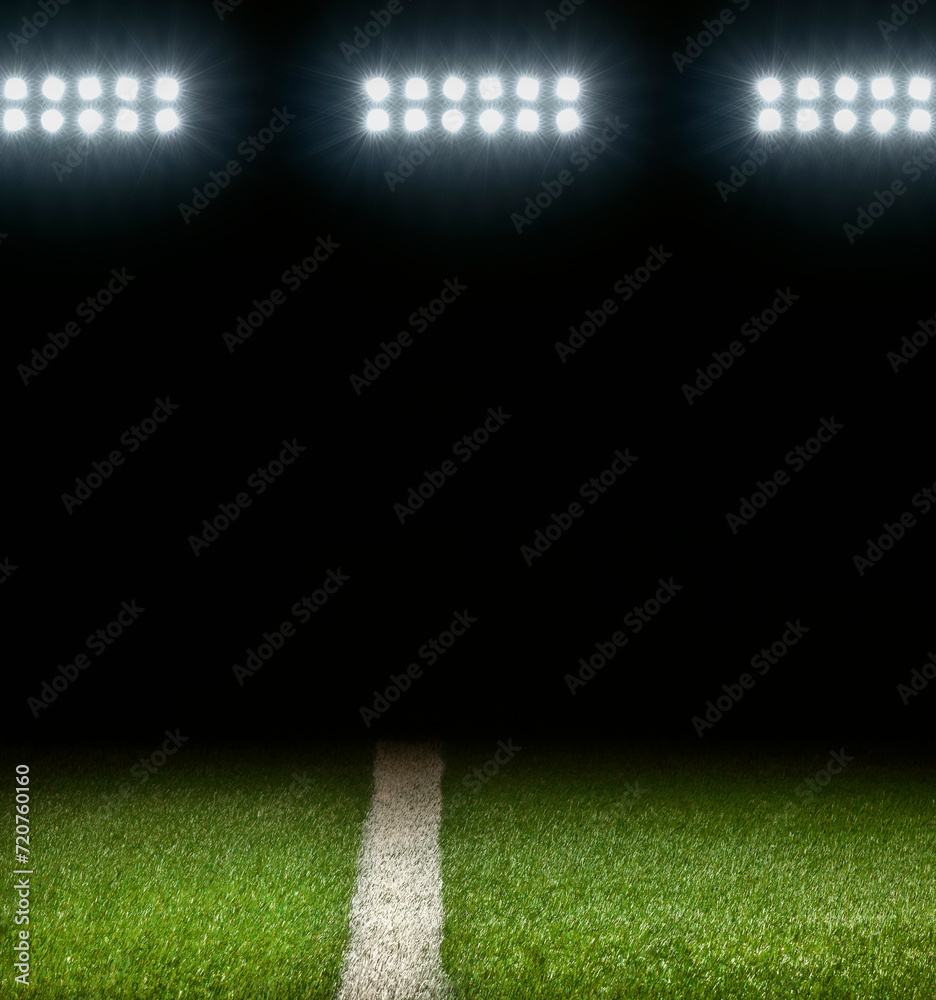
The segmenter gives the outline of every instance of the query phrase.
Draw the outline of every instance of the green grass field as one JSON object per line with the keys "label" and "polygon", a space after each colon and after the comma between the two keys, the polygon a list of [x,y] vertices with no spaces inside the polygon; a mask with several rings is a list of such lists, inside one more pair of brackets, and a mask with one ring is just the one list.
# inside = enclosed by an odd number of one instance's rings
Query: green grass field
{"label": "green grass field", "polygon": [[[446,746],[441,835],[445,936],[441,958],[459,1000],[651,1000],[936,1000],[936,784],[931,759],[897,759],[849,749],[855,759],[805,803],[795,788],[826,766],[828,750],[783,754],[536,747],[524,747],[473,793],[462,779],[493,756],[496,745]],[[373,746],[229,751],[191,745],[143,783],[128,773],[135,760],[153,749],[31,754],[33,801],[32,983],[18,987],[9,957],[0,970],[0,996],[49,1000],[333,1000],[339,981],[364,820],[370,800]],[[14,953],[10,895],[3,934],[8,957]]]}

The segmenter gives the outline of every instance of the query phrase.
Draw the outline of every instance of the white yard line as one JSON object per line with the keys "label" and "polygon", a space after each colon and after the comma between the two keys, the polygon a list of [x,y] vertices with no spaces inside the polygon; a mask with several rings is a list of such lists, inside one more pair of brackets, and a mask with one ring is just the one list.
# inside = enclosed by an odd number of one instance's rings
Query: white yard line
{"label": "white yard line", "polygon": [[438,833],[441,815],[441,778],[444,766],[438,746],[380,742],[376,749],[373,801],[365,824],[357,885],[351,911],[350,939],[342,970],[342,983],[336,1000],[442,1000],[447,994],[447,982],[440,959],[443,919]]}

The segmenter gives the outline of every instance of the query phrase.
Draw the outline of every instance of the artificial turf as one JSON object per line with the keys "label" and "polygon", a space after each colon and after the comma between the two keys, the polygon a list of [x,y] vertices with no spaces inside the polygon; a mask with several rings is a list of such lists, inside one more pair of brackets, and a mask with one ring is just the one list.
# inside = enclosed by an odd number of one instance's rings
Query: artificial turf
{"label": "artificial turf", "polygon": [[[373,746],[268,751],[208,749],[194,745],[184,747],[144,781],[129,768],[154,748],[37,752],[21,757],[31,763],[34,868],[31,917],[32,971],[28,988],[13,982],[12,959],[2,963],[2,995],[57,1000],[332,1000],[338,987],[363,826],[372,787]],[[5,954],[13,956],[13,918],[4,926]]]}
{"label": "artificial turf", "polygon": [[473,792],[463,779],[492,756],[496,746],[447,747],[441,835],[445,930],[442,958],[460,1000],[611,1000],[934,1000],[936,996],[936,787],[931,758],[895,757],[882,750],[846,752],[855,758],[807,800],[796,791],[826,766],[832,748],[702,753],[690,749],[583,749],[527,745]]}

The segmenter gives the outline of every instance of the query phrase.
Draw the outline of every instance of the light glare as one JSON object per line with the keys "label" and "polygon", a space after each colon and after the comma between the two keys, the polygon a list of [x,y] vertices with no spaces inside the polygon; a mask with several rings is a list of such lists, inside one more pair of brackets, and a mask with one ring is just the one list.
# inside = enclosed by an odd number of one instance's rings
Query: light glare
{"label": "light glare", "polygon": [[557,114],[556,122],[557,126],[561,132],[567,132],[576,128],[579,123],[579,118],[575,111],[571,109],[565,109]]}
{"label": "light glare", "polygon": [[857,95],[858,89],[858,84],[854,79],[847,77],[842,77],[836,82],[835,92],[838,97],[844,100],[852,100]]}
{"label": "light glare", "polygon": [[495,110],[490,109],[483,112],[480,117],[480,122],[481,126],[486,132],[491,133],[497,130],[503,122],[503,118],[501,114]]}
{"label": "light glare", "polygon": [[132,100],[136,99],[138,92],[138,83],[135,79],[127,77],[122,77],[117,80],[115,90],[116,96],[122,100]]}
{"label": "light glare", "polygon": [[118,111],[115,121],[116,128],[121,131],[128,132],[135,131],[138,125],[138,117],[137,113],[130,109],[124,108]]}
{"label": "light glare", "polygon": [[539,88],[539,82],[533,78],[523,77],[519,79],[517,86],[517,95],[524,100],[533,100],[538,96]]}
{"label": "light glare", "polygon": [[155,88],[156,96],[162,100],[173,100],[177,97],[179,90],[179,84],[174,78],[164,77],[157,80]]}
{"label": "light glare", "polygon": [[911,97],[917,100],[928,100],[931,90],[931,84],[929,80],[921,77],[915,77],[910,81],[909,88],[909,93]]}
{"label": "light glare", "polygon": [[20,78],[11,78],[6,81],[4,92],[6,98],[16,100],[25,98],[27,93],[27,86],[24,80]]}
{"label": "light glare", "polygon": [[774,109],[766,109],[761,114],[759,120],[760,128],[765,131],[774,131],[779,129],[781,125],[781,117],[779,112]]}
{"label": "light glare", "polygon": [[894,86],[892,80],[887,77],[873,79],[871,87],[872,95],[877,99],[882,100],[890,98],[894,95]]}
{"label": "light glare", "polygon": [[84,99],[94,99],[101,95],[101,88],[99,80],[95,77],[88,77],[80,80],[78,87],[80,96]]}
{"label": "light glare", "polygon": [[410,99],[423,99],[427,97],[428,89],[426,81],[421,78],[412,78],[406,82],[405,91],[405,96]]}
{"label": "light glare", "polygon": [[369,96],[374,100],[381,101],[389,95],[390,89],[388,82],[382,78],[374,78],[367,82],[366,86],[366,90]]}
{"label": "light glare", "polygon": [[411,109],[406,112],[404,119],[405,128],[409,131],[419,131],[426,127],[427,123],[427,119],[425,113],[419,109]]}
{"label": "light glare", "polygon": [[17,109],[7,110],[4,116],[4,128],[8,131],[18,131],[22,129],[26,126],[26,117],[23,111]]}
{"label": "light glare", "polygon": [[61,113],[56,110],[46,110],[41,117],[41,123],[43,128],[49,132],[55,132],[62,126],[64,119]]}
{"label": "light glare", "polygon": [[798,98],[805,100],[812,100],[818,98],[821,93],[821,88],[818,80],[811,78],[805,78],[800,80],[798,87]]}
{"label": "light glare", "polygon": [[386,111],[379,109],[374,109],[369,112],[366,120],[367,128],[372,131],[382,131],[388,128],[389,124],[389,117]]}
{"label": "light glare", "polygon": [[448,131],[453,132],[457,131],[463,126],[465,119],[462,113],[455,109],[450,109],[443,113],[442,120],[443,127]]}
{"label": "light glare", "polygon": [[574,100],[578,97],[580,89],[579,83],[574,78],[565,77],[558,80],[556,93],[558,97],[564,100]]}
{"label": "light glare", "polygon": [[913,130],[919,132],[925,132],[930,130],[931,124],[931,115],[927,112],[921,109],[915,109],[911,114],[909,118],[909,127]]}
{"label": "light glare", "polygon": [[890,111],[882,109],[877,111],[873,114],[871,119],[873,127],[879,132],[883,133],[891,129],[895,122],[895,117]]}
{"label": "light glare", "polygon": [[95,110],[89,109],[82,112],[79,116],[78,121],[79,125],[85,132],[90,133],[96,131],[100,126],[102,122],[102,116]]}
{"label": "light glare", "polygon": [[834,124],[839,131],[848,132],[854,128],[857,120],[855,115],[850,110],[841,110],[834,115]]}
{"label": "light glare", "polygon": [[778,79],[771,77],[762,80],[758,85],[759,92],[764,99],[768,101],[772,101],[779,97],[782,92],[782,87]]}
{"label": "light glare", "polygon": [[47,99],[54,100],[60,100],[65,91],[65,84],[61,79],[54,77],[48,77],[44,82],[42,88],[42,93]]}
{"label": "light glare", "polygon": [[155,116],[155,122],[157,129],[161,132],[167,132],[176,128],[179,123],[179,119],[176,113],[170,109],[163,109]]}
{"label": "light glare", "polygon": [[532,132],[537,130],[539,123],[539,115],[534,111],[530,109],[524,109],[519,112],[517,119],[517,126],[521,131]]}
{"label": "light glare", "polygon": [[809,108],[799,109],[797,116],[797,126],[800,131],[811,131],[817,128],[819,124],[819,116],[813,109]]}
{"label": "light glare", "polygon": [[443,86],[443,93],[449,100],[460,100],[463,96],[466,90],[466,85],[463,80],[453,76],[447,79]]}
{"label": "light glare", "polygon": [[498,78],[494,77],[480,79],[479,90],[482,98],[488,100],[495,99],[501,96],[502,92],[501,84]]}

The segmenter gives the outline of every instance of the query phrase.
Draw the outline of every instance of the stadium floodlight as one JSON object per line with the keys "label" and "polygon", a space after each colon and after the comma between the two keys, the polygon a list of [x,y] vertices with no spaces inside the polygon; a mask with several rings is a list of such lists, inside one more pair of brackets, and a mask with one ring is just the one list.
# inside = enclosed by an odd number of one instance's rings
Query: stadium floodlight
{"label": "stadium floodlight", "polygon": [[853,129],[857,121],[856,117],[853,112],[846,110],[841,110],[835,114],[834,119],[835,127],[842,132],[848,132]]}
{"label": "stadium floodlight", "polygon": [[427,82],[421,78],[410,78],[405,85],[405,96],[410,99],[423,99],[427,97],[428,91]]}
{"label": "stadium floodlight", "polygon": [[524,109],[519,112],[517,119],[517,127],[522,131],[529,132],[533,132],[537,130],[539,123],[539,115],[534,111],[530,109]]}
{"label": "stadium floodlight", "polygon": [[889,131],[893,126],[895,122],[895,117],[889,110],[882,109],[875,112],[872,116],[872,125],[878,132],[883,133]]}
{"label": "stadium floodlight", "polygon": [[411,109],[406,111],[404,118],[404,126],[409,131],[419,131],[425,128],[427,124],[427,118],[424,112],[420,109]]}
{"label": "stadium floodlight", "polygon": [[916,77],[910,80],[908,91],[910,96],[917,100],[926,100],[930,97],[931,89],[931,82],[926,78]]}
{"label": "stadium floodlight", "polygon": [[565,109],[558,113],[556,120],[557,126],[561,132],[568,132],[574,130],[579,124],[579,118],[575,111],[571,109]]}
{"label": "stadium floodlight", "polygon": [[138,114],[129,108],[123,108],[118,111],[115,121],[115,125],[118,130],[126,132],[131,132],[135,131],[138,125]]}
{"label": "stadium floodlight", "polygon": [[574,100],[578,97],[580,90],[580,86],[577,80],[569,77],[562,77],[557,83],[556,93],[558,97],[564,100]]}
{"label": "stadium floodlight", "polygon": [[464,81],[459,78],[452,76],[447,79],[443,86],[443,93],[445,97],[451,100],[459,100],[464,96],[466,89],[466,85]]}
{"label": "stadium floodlight", "polygon": [[157,80],[155,87],[155,91],[157,98],[168,101],[175,100],[179,92],[179,85],[176,79],[168,77],[162,77]]}
{"label": "stadium floodlight", "polygon": [[818,80],[811,78],[804,78],[799,81],[797,92],[799,98],[805,100],[814,100],[821,96],[821,87]]}
{"label": "stadium floodlight", "polygon": [[808,108],[798,110],[796,122],[798,129],[803,132],[812,131],[819,126],[819,117],[815,110]]}
{"label": "stadium floodlight", "polygon": [[481,126],[485,132],[492,133],[498,129],[503,121],[502,115],[497,111],[493,109],[488,109],[482,113],[479,120]]}
{"label": "stadium floodlight", "polygon": [[88,77],[80,79],[78,86],[79,93],[82,98],[87,100],[94,99],[100,96],[101,92],[101,86],[97,77]]}
{"label": "stadium floodlight", "polygon": [[43,128],[49,132],[55,132],[61,127],[64,121],[62,114],[58,110],[46,110],[41,116],[41,123]]}
{"label": "stadium floodlight", "polygon": [[138,93],[138,81],[129,77],[121,77],[117,80],[115,90],[116,96],[122,100],[135,100]]}
{"label": "stadium floodlight", "polygon": [[12,109],[5,112],[3,123],[6,130],[12,132],[21,130],[26,126],[27,120],[23,111],[19,109]]}
{"label": "stadium floodlight", "polygon": [[42,86],[42,93],[47,99],[54,100],[60,100],[65,91],[65,83],[59,78],[50,76],[44,82]]}
{"label": "stadium floodlight", "polygon": [[517,96],[524,100],[534,100],[538,96],[539,88],[539,82],[533,78],[527,77],[523,77],[518,80],[516,91]]}
{"label": "stadium floodlight", "polygon": [[916,109],[910,113],[909,122],[909,126],[911,130],[918,132],[926,132],[930,130],[931,126],[931,115],[927,112],[921,109]]}
{"label": "stadium floodlight", "polygon": [[389,126],[389,117],[387,112],[381,109],[374,109],[369,112],[366,120],[367,128],[371,131],[385,131]]}
{"label": "stadium floodlight", "polygon": [[442,123],[444,128],[450,132],[456,132],[463,126],[465,119],[463,114],[459,111],[455,109],[450,109],[442,114]]}
{"label": "stadium floodlight", "polygon": [[388,82],[382,78],[373,78],[367,82],[365,88],[368,95],[375,101],[382,101],[390,94],[390,88]]}
{"label": "stadium floodlight", "polygon": [[20,78],[11,78],[6,81],[4,89],[4,95],[7,99],[16,100],[25,98],[27,94],[27,86],[25,81]]}
{"label": "stadium floodlight", "polygon": [[782,86],[779,80],[773,76],[760,81],[758,85],[758,91],[765,101],[772,101],[778,98],[782,92]]}
{"label": "stadium floodlight", "polygon": [[781,117],[779,112],[775,109],[766,109],[760,113],[759,121],[759,125],[762,131],[777,131],[781,126]]}
{"label": "stadium floodlight", "polygon": [[857,95],[858,89],[858,85],[856,81],[849,77],[842,77],[837,82],[835,88],[835,92],[838,97],[844,100],[852,100]]}
{"label": "stadium floodlight", "polygon": [[482,98],[486,100],[492,100],[502,96],[502,87],[498,78],[494,77],[487,77],[481,79],[479,83],[479,91]]}
{"label": "stadium floodlight", "polygon": [[97,130],[102,123],[102,116],[96,110],[88,109],[80,113],[78,120],[79,126],[87,133],[91,133]]}
{"label": "stadium floodlight", "polygon": [[893,81],[888,77],[881,77],[873,80],[871,86],[872,93],[873,97],[879,100],[883,100],[891,98],[894,94],[894,88]]}
{"label": "stadium floodlight", "polygon": [[156,114],[155,119],[155,123],[158,130],[163,133],[174,130],[179,124],[179,119],[176,113],[170,109],[163,109]]}

